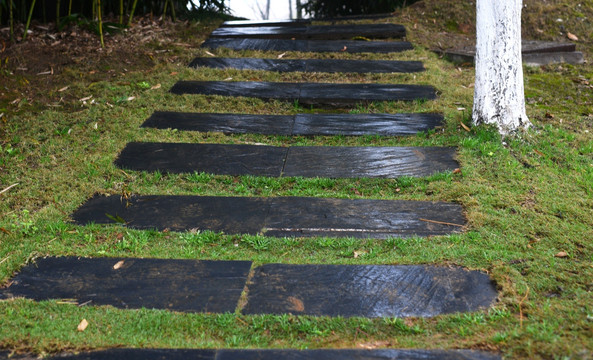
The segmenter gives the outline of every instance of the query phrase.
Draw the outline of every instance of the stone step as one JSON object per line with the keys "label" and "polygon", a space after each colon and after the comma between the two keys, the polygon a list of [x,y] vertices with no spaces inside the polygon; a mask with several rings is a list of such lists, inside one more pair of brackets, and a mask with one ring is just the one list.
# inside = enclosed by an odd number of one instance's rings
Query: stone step
{"label": "stone step", "polygon": [[203,172],[219,175],[241,176],[246,175],[276,177],[378,178],[396,178],[404,176],[421,177],[447,171],[453,171],[460,166],[455,159],[456,149],[451,147],[353,147],[307,146],[280,147],[260,145],[249,145],[133,142],[127,144],[115,162],[118,167],[129,170],[171,173],[184,173]]}
{"label": "stone step", "polygon": [[210,35],[211,38],[248,38],[271,39],[306,40],[342,40],[351,39],[356,37],[369,38],[401,38],[405,37],[406,33],[404,26],[395,24],[367,24],[355,25],[350,24],[346,25],[325,25],[317,26],[313,25],[293,26],[230,27],[221,27],[213,31]]}
{"label": "stone step", "polygon": [[289,59],[285,60],[279,59],[243,58],[227,58],[197,57],[188,65],[193,68],[204,67],[223,69],[231,68],[243,70],[258,70],[284,72],[314,72],[337,73],[406,73],[420,72],[425,70],[422,62],[416,61],[361,60],[310,59]]}
{"label": "stone step", "polygon": [[[307,350],[285,349],[133,349],[120,348],[90,352],[82,352],[77,354],[59,355],[49,359],[78,360],[277,360],[281,359],[300,360],[393,360],[397,359],[406,360],[499,360],[503,359],[497,354],[473,350],[451,350],[389,349],[364,350],[358,349],[321,349]],[[16,356],[14,360],[38,358],[34,356],[23,358]]]}
{"label": "stone step", "polygon": [[436,91],[432,86],[420,85],[378,84],[310,83],[260,82],[201,81],[178,81],[169,91],[175,94],[216,95],[238,97],[253,97],[268,100],[297,101],[301,104],[341,107],[376,101],[402,101],[431,100],[436,98]]}
{"label": "stone step", "polygon": [[461,267],[417,265],[301,265],[267,264],[255,268],[251,280],[247,279],[252,264],[248,261],[217,261],[160,259],[50,257],[39,259],[23,268],[12,280],[9,287],[1,290],[3,298],[23,297],[37,301],[68,299],[69,303],[95,306],[110,305],[119,308],[136,308],[165,309],[174,311],[219,313],[232,312],[239,308],[239,299],[243,290],[247,292],[247,303],[241,311],[245,314],[286,314],[320,316],[365,317],[432,317],[437,315],[478,311],[490,307],[497,297],[495,284],[486,273],[467,270]]}
{"label": "stone step", "polygon": [[273,39],[255,39],[233,38],[209,38],[200,47],[212,49],[225,48],[236,50],[282,51],[317,52],[379,53],[401,52],[414,49],[408,41],[366,41],[344,40],[295,40]]}
{"label": "stone step", "polygon": [[273,135],[298,136],[333,135],[355,136],[368,135],[394,136],[411,135],[430,130],[443,124],[444,119],[441,114],[427,113],[392,114],[381,113],[377,114],[313,114],[279,115],[234,114],[216,113],[189,113],[158,111],[152,114],[142,125],[142,127],[164,129],[173,129],[204,132],[219,132],[231,134],[250,133]]}
{"label": "stone step", "polygon": [[317,236],[385,239],[391,237],[431,236],[446,235],[463,231],[466,223],[462,207],[458,204],[442,202],[390,200],[315,198],[301,197],[241,197],[170,195],[152,195],[134,196],[124,199],[118,195],[106,196],[95,196],[84,203],[72,216],[73,221],[80,225],[95,224],[122,224],[135,229],[151,229],[176,231],[207,230],[229,234],[259,234],[275,237],[312,237]]}
{"label": "stone step", "polygon": [[394,17],[392,13],[381,13],[379,14],[370,14],[350,15],[328,18],[306,19],[278,20],[234,20],[226,21],[221,24],[221,27],[245,27],[280,26],[297,26],[310,25],[314,19],[314,21],[337,22],[359,20],[376,20]]}

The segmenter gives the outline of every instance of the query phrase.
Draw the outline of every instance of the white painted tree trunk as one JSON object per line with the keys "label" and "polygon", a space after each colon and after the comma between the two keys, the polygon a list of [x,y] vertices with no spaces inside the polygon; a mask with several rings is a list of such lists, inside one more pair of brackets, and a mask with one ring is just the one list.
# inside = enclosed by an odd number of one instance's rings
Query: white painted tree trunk
{"label": "white painted tree trunk", "polygon": [[476,73],[473,112],[473,124],[497,124],[500,134],[507,135],[517,130],[526,128],[531,125],[525,111],[524,87],[521,48],[521,18],[522,0],[477,0],[477,34],[475,68]]}

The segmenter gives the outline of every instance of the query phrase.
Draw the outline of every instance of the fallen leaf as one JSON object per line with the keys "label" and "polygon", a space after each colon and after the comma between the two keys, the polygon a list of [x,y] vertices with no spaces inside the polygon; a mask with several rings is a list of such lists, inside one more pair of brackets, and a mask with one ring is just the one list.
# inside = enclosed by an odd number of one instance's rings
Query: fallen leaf
{"label": "fallen leaf", "polygon": [[470,130],[470,128],[461,121],[460,122],[460,123],[464,130],[466,130],[468,133]]}
{"label": "fallen leaf", "polygon": [[556,254],[553,256],[560,258],[564,258],[568,257],[568,254],[566,252],[562,251],[561,251]]}
{"label": "fallen leaf", "polygon": [[7,234],[10,234],[11,232],[7,230],[3,227],[0,227],[0,231]]}
{"label": "fallen leaf", "polygon": [[373,341],[369,342],[361,343],[357,344],[358,349],[359,348],[370,350],[379,348],[383,348],[391,346],[391,342],[387,341]]}
{"label": "fallen leaf", "polygon": [[277,56],[278,59],[280,59],[287,54],[286,53],[286,52],[283,53]]}
{"label": "fallen leaf", "polygon": [[359,250],[361,251],[354,251],[354,258],[357,258],[366,254],[368,254],[368,251],[364,250]]}
{"label": "fallen leaf", "polygon": [[344,46],[343,49],[339,50],[342,52],[346,51],[347,50],[347,46]]}
{"label": "fallen leaf", "polygon": [[79,99],[79,101],[83,102],[86,101],[90,100],[92,97],[92,95],[90,96]]}
{"label": "fallen leaf", "polygon": [[77,330],[81,332],[85,330],[88,326],[89,324],[86,319],[83,319],[79,324],[77,328]]}
{"label": "fallen leaf", "polygon": [[58,92],[62,92],[68,89],[69,87],[70,86],[66,86],[58,90]]}
{"label": "fallen leaf", "polygon": [[455,170],[454,168],[453,174],[460,174],[461,172],[460,168],[456,168]]}
{"label": "fallen leaf", "polygon": [[546,112],[545,117],[545,118],[549,119],[553,119],[555,116],[549,112]]}
{"label": "fallen leaf", "polygon": [[178,74],[178,72],[171,72],[169,75],[173,76]]}
{"label": "fallen leaf", "polygon": [[208,51],[205,51],[206,54],[210,56],[215,57],[215,54],[212,53]]}
{"label": "fallen leaf", "polygon": [[229,81],[233,79],[232,77],[229,77],[223,80],[224,81]]}
{"label": "fallen leaf", "polygon": [[568,39],[572,40],[573,41],[577,41],[579,40],[577,36],[569,32],[567,34]]}
{"label": "fallen leaf", "polygon": [[150,86],[150,90],[155,90],[161,88],[161,84],[160,83],[155,85],[154,84],[151,88]]}
{"label": "fallen leaf", "polygon": [[113,269],[116,270],[120,269],[123,265],[124,264],[124,260],[122,260],[118,261],[114,266],[113,264]]}
{"label": "fallen leaf", "polygon": [[127,98],[127,101],[131,101],[137,98],[135,96],[131,96]]}

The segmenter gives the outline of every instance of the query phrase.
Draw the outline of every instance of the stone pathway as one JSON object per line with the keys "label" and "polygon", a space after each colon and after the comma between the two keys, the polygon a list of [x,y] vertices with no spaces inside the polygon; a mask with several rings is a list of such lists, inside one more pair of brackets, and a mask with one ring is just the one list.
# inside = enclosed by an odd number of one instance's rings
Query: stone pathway
{"label": "stone pathway", "polygon": [[[285,314],[324,316],[401,317],[412,316],[425,317],[448,313],[478,311],[492,305],[498,294],[488,274],[459,268],[422,265],[307,265],[265,264],[254,268],[250,261],[227,261],[58,257],[40,259],[24,268],[0,294],[2,298],[25,297],[37,300],[69,298],[80,304],[111,305],[122,308],[150,308],[192,312],[241,312],[245,314]],[[460,205],[438,202],[284,197],[262,198],[179,196],[133,196],[123,200],[120,196],[94,197],[80,207],[72,217],[78,224],[119,222],[133,228],[182,231],[196,228],[235,234],[262,234],[268,236],[321,236],[367,238],[444,235],[464,230],[465,220]],[[372,147],[282,147],[206,144],[129,143],[115,163],[127,169],[172,172],[204,171],[217,174],[272,176],[369,177],[425,176],[440,171],[451,171],[458,166],[452,148]],[[433,114],[325,115],[268,116],[216,114],[184,114],[157,112],[143,125],[200,131],[257,132],[268,134],[303,135],[326,134],[407,134],[431,128],[442,122],[442,116]],[[170,92],[178,94],[245,96],[301,102],[306,104],[347,106],[366,101],[435,99],[435,89],[429,86],[377,84],[336,84],[184,81],[174,85]],[[115,349],[66,357],[72,359],[279,359],[499,359],[496,355],[476,351],[406,350],[248,350]],[[209,39],[204,46],[246,49],[316,51],[401,51],[412,47],[405,42],[238,39]],[[213,35],[269,33],[280,34],[299,33],[306,37],[346,33],[345,27],[326,28],[321,32],[318,27],[297,25],[275,28],[220,28]],[[312,71],[314,62],[264,63],[251,60],[256,66],[301,66],[298,71]],[[214,66],[224,66],[238,61],[218,59]],[[246,304],[240,305],[239,298],[246,287],[248,291]],[[400,27],[380,25],[368,28],[393,30]],[[336,66],[353,66],[346,62],[335,62]],[[279,119],[285,124],[269,124]]]}

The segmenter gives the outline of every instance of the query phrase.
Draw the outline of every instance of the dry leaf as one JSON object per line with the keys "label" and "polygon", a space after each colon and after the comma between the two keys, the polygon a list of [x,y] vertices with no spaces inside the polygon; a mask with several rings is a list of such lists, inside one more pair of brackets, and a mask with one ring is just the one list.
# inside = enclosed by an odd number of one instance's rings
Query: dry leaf
{"label": "dry leaf", "polygon": [[151,90],[155,90],[161,88],[161,84],[160,83],[155,85],[154,85],[149,89]]}
{"label": "dry leaf", "polygon": [[232,77],[229,77],[223,80],[224,81],[229,81],[233,79]]}
{"label": "dry leaf", "polygon": [[62,92],[68,89],[69,87],[70,86],[66,86],[58,90],[58,92]]}
{"label": "dry leaf", "polygon": [[124,260],[122,260],[118,261],[114,266],[113,264],[113,269],[116,270],[120,269],[123,265],[124,264]]}
{"label": "dry leaf", "polygon": [[210,56],[215,57],[215,54],[212,53],[208,51],[205,51],[206,54]]}
{"label": "dry leaf", "polygon": [[556,255],[553,256],[560,258],[564,258],[568,257],[568,254],[565,252],[563,251],[558,252]]}
{"label": "dry leaf", "polygon": [[84,102],[90,100],[92,97],[92,95],[90,96],[79,99],[79,101]]}
{"label": "dry leaf", "polygon": [[347,46],[344,46],[343,49],[339,50],[342,52],[346,51],[347,50]]}
{"label": "dry leaf", "polygon": [[358,349],[359,348],[370,350],[379,348],[383,348],[391,346],[391,342],[387,341],[373,341],[369,342],[361,343],[357,344]]}
{"label": "dry leaf", "polygon": [[572,40],[573,41],[577,41],[579,40],[577,36],[569,32],[567,34],[568,39]]}
{"label": "dry leaf", "polygon": [[456,168],[455,170],[454,168],[453,174],[460,174],[461,172],[460,168]]}
{"label": "dry leaf", "polygon": [[359,251],[354,251],[354,258],[357,258],[368,253],[369,252],[365,250],[361,250]]}
{"label": "dry leaf", "polygon": [[131,96],[127,98],[127,101],[131,101],[135,99],[137,97],[133,96]]}
{"label": "dry leaf", "polygon": [[89,324],[86,319],[83,319],[79,324],[77,328],[77,330],[81,332],[85,330],[88,326]]}
{"label": "dry leaf", "polygon": [[464,130],[466,130],[468,133],[470,130],[470,128],[461,121],[460,122],[460,123]]}
{"label": "dry leaf", "polygon": [[287,54],[286,53],[286,52],[283,53],[277,56],[278,59],[280,59]]}
{"label": "dry leaf", "polygon": [[173,76],[178,74],[178,72],[171,72],[169,75]]}

